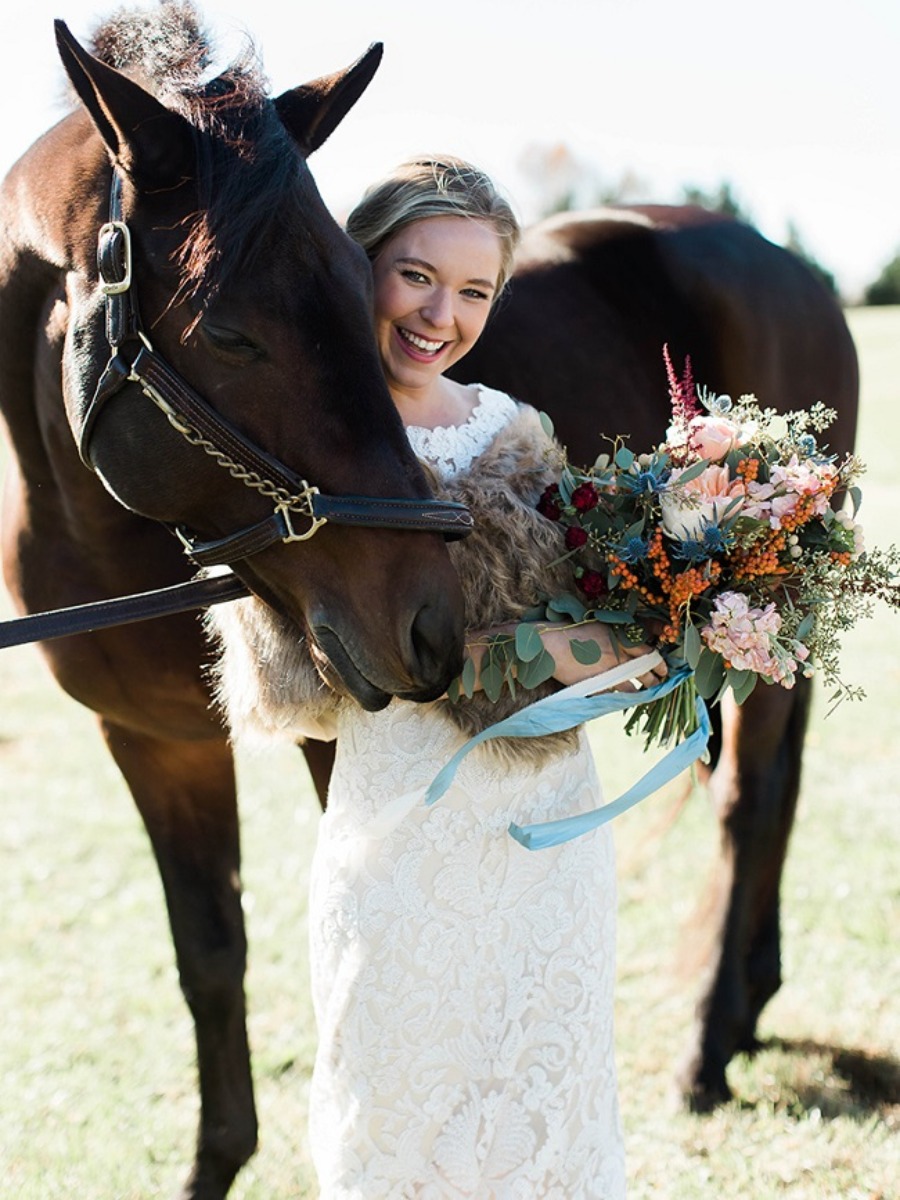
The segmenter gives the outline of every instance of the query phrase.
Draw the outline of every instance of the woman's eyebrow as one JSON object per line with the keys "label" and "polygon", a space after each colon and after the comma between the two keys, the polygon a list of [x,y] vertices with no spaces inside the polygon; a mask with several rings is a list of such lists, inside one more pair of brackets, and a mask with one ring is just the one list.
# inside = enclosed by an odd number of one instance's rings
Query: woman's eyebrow
{"label": "woman's eyebrow", "polygon": [[[396,265],[406,265],[420,267],[433,274],[438,274],[437,269],[431,264],[425,260],[414,257],[408,257],[404,256],[395,260]],[[496,285],[489,280],[478,278],[474,278],[466,281],[466,286],[475,285],[494,291]]]}

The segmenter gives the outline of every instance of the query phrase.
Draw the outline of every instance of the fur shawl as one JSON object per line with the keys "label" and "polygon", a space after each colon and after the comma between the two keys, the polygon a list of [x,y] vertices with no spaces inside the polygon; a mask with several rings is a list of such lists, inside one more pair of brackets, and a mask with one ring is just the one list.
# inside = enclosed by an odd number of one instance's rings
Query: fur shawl
{"label": "fur shawl", "polygon": [[[463,588],[467,629],[480,629],[520,619],[527,610],[554,593],[572,588],[566,563],[549,566],[564,553],[561,528],[537,513],[535,505],[543,489],[558,476],[563,453],[544,431],[535,409],[519,404],[518,412],[467,470],[446,481],[430,478],[436,496],[463,502],[471,509],[476,527],[471,535],[448,546]],[[253,740],[280,734],[296,737],[333,737],[333,719],[341,705],[352,703],[326,688],[314,667],[303,639],[263,602],[252,597],[210,610],[206,621],[220,652],[212,674],[217,698],[224,707],[233,736]],[[470,736],[559,687],[552,679],[542,687],[510,697],[506,690],[495,704],[479,691],[471,700],[439,701],[439,710]],[[569,732],[533,739],[512,739],[488,743],[503,752],[540,760],[553,750],[572,745],[576,734]]]}

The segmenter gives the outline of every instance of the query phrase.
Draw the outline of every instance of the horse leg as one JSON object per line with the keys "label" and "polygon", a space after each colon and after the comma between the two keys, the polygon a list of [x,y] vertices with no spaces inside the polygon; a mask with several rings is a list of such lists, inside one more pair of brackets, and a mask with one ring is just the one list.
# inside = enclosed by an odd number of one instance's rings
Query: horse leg
{"label": "horse leg", "polygon": [[720,821],[720,855],[704,909],[709,916],[712,948],[696,1006],[695,1019],[686,1054],[676,1075],[683,1102],[694,1111],[704,1111],[731,1097],[725,1070],[735,1051],[755,1048],[755,1029],[761,1011],[781,984],[779,888],[800,786],[802,752],[812,689],[802,680],[792,692],[772,687],[754,695],[741,709],[732,704],[724,704],[721,752],[708,786]]}
{"label": "horse leg", "polygon": [[314,739],[308,738],[302,742],[301,746],[322,810],[326,808],[328,788],[335,757],[336,745],[335,741],[326,742]]}
{"label": "horse leg", "polygon": [[109,749],[130,787],[146,827],[160,871],[174,942],[181,986],[195,1023],[201,1110],[195,1162],[179,1200],[224,1200],[235,1175],[256,1149],[257,1127],[250,1064],[243,983],[246,961],[246,939],[241,905],[239,831],[232,755],[224,740],[185,742],[148,736],[103,720],[101,724]]}

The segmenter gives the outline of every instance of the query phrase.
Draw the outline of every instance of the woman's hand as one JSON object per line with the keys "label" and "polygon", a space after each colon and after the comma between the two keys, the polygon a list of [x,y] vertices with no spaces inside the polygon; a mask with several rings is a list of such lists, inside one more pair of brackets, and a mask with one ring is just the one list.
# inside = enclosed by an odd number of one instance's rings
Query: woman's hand
{"label": "woman's hand", "polygon": [[[596,621],[575,626],[538,625],[538,630],[545,648],[552,656],[556,665],[553,676],[566,687],[607,671],[630,659],[635,659],[653,652],[654,647],[646,643],[633,644],[620,639],[615,632],[615,626]],[[577,661],[572,652],[571,644],[574,639],[581,642],[592,641],[600,651],[599,661],[586,665]],[[658,683],[669,673],[665,664],[662,660],[653,670],[636,678],[645,688]],[[636,691],[635,683],[624,681],[611,690]]]}
{"label": "woman's hand", "polygon": [[[548,624],[541,622],[534,623],[546,650],[553,657],[555,665],[553,676],[560,683],[567,686],[598,675],[630,659],[635,659],[652,652],[654,647],[646,643],[631,644],[618,637],[613,626],[596,620],[575,625]],[[489,639],[498,636],[513,637],[520,622],[513,622],[470,633],[467,639],[466,655],[474,661],[476,669],[475,690],[481,689],[480,670]],[[584,665],[574,657],[571,646],[573,641],[593,641],[601,652],[598,661]],[[669,672],[663,661],[652,670],[636,678],[638,684],[647,687],[660,682]],[[638,690],[636,684],[626,679],[611,690],[630,691]]]}

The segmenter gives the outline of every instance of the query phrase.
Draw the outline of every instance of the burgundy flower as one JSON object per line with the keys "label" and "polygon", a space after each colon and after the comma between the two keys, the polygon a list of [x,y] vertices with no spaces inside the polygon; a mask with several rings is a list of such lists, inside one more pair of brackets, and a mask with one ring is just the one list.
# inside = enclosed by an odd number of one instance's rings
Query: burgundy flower
{"label": "burgundy flower", "polygon": [[575,550],[584,546],[588,540],[588,535],[586,531],[579,526],[571,526],[566,530],[565,539],[565,545],[570,550]]}
{"label": "burgundy flower", "polygon": [[572,494],[571,502],[575,509],[580,512],[586,512],[593,508],[597,505],[599,498],[599,493],[595,485],[590,482],[584,482],[575,489]]}
{"label": "burgundy flower", "polygon": [[547,486],[541,495],[536,506],[539,513],[551,521],[558,521],[561,516],[561,498],[557,484],[552,484]]}
{"label": "burgundy flower", "polygon": [[605,577],[597,570],[587,569],[578,582],[582,591],[589,600],[598,600],[609,591]]}

